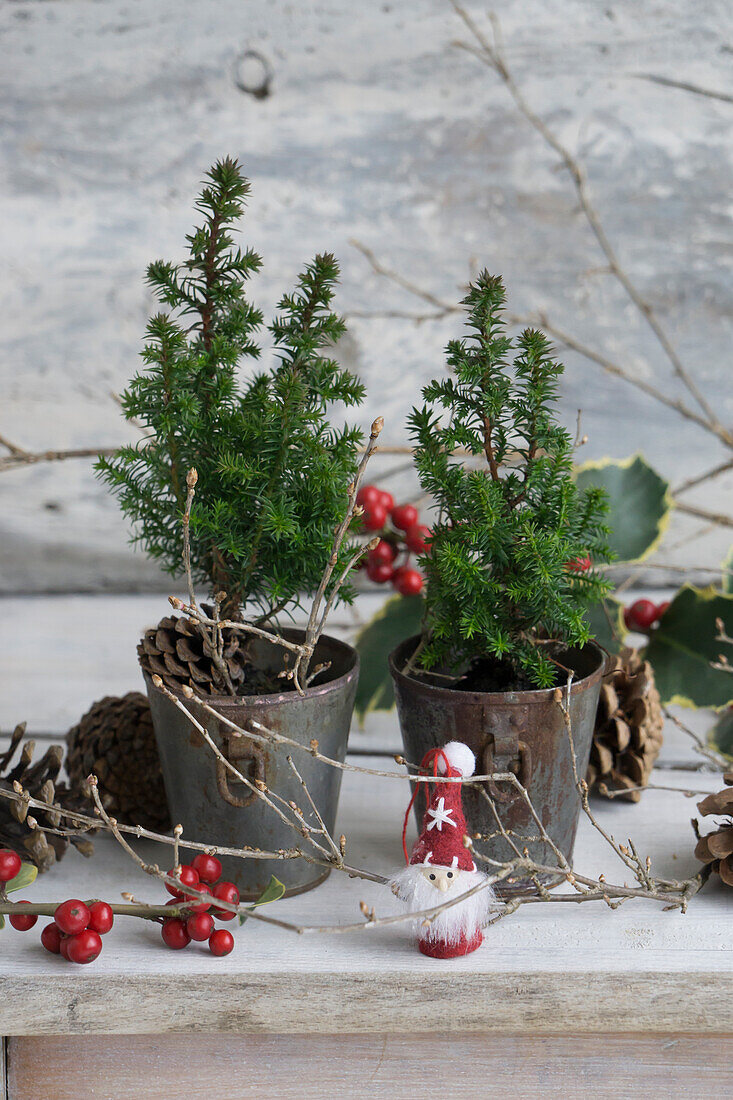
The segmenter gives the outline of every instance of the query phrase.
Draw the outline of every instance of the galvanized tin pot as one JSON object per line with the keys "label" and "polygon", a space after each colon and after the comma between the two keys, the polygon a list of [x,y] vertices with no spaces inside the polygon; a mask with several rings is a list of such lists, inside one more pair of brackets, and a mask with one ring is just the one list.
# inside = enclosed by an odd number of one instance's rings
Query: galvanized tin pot
{"label": "galvanized tin pot", "polygon": [[[435,686],[402,672],[419,640],[416,636],[403,642],[389,657],[406,757],[418,764],[427,750],[451,740],[464,741],[476,755],[478,774],[512,771],[525,786],[547,833],[567,858],[571,859],[581,806],[573,777],[571,748],[560,709],[553,700],[554,689],[494,693],[468,692]],[[558,659],[577,673],[571,689],[569,709],[579,776],[586,775],[604,661],[603,653],[593,642],[583,648],[558,651]],[[486,785],[505,828],[528,838],[538,834],[525,801],[507,784]],[[470,832],[488,835],[498,830],[490,808],[476,786],[466,785],[463,791],[464,808]],[[476,850],[492,859],[505,863],[517,855],[500,835],[488,841],[476,842]],[[527,847],[532,859],[555,867],[556,859],[546,841],[514,839],[520,851]],[[531,880],[520,879],[497,888],[502,896],[528,895],[537,891]],[[425,807],[421,789],[414,805],[419,828]],[[547,874],[543,883],[550,884],[558,878]]]}
{"label": "galvanized tin pot", "polygon": [[[269,851],[293,847],[299,838],[278,816],[219,761],[196,729],[166,696],[145,677],[172,821],[183,825],[185,837],[228,847],[249,846]],[[303,697],[294,692],[257,696],[217,699],[210,704],[221,714],[245,729],[252,719],[308,747],[314,737],[325,755],[344,761],[358,677],[358,655],[350,645],[323,635],[314,655],[314,663],[331,661],[328,682],[307,688]],[[303,790],[285,760],[289,750],[330,832],[334,829],[342,771],[318,762],[309,754],[232,737],[224,724],[181,696],[224,754],[245,777],[264,780],[270,790],[306,809]],[[308,890],[325,880],[330,871],[301,859],[279,860],[243,859],[222,857],[225,878],[237,885],[243,898],[254,901],[275,874],[285,885],[289,896]],[[279,653],[269,642],[252,648],[260,667],[276,669]],[[289,629],[282,633],[291,640],[301,640],[304,632]]]}

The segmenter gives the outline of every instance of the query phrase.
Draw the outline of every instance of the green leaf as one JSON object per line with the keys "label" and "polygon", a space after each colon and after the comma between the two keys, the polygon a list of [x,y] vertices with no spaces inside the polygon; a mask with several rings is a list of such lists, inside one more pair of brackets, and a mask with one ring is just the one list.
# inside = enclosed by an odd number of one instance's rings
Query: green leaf
{"label": "green leaf", "polygon": [[723,563],[722,584],[722,589],[725,594],[733,595],[733,548],[732,546],[727,556]]}
{"label": "green leaf", "polygon": [[627,632],[623,617],[623,604],[612,597],[607,597],[602,601],[590,606],[585,613],[585,617],[589,624],[592,637],[605,649],[612,654],[619,653],[623,647]]}
{"label": "green leaf", "polygon": [[5,925],[5,916],[2,914],[0,914],[0,930],[4,929]]}
{"label": "green leaf", "polygon": [[733,760],[733,709],[727,708],[720,716],[710,732],[709,741],[711,747],[730,759]]}
{"label": "green leaf", "polygon": [[686,585],[677,593],[652,636],[645,655],[653,666],[657,685],[664,702],[693,707],[725,707],[733,700],[733,675],[712,668],[710,663],[717,660],[721,651],[721,643],[716,642],[716,618],[722,618],[727,634],[733,633],[733,596],[721,593],[712,587],[703,590]]}
{"label": "green leaf", "polygon": [[31,863],[22,863],[21,869],[17,875],[5,885],[6,892],[11,892],[23,889],[33,883],[37,877],[38,873],[37,867]]}
{"label": "green leaf", "polygon": [[420,632],[424,606],[423,598],[419,596],[396,596],[390,598],[358,635],[355,645],[360,657],[360,673],[356,697],[355,710],[361,722],[371,710],[390,710],[394,705],[394,692],[387,659],[394,648],[405,639]]}
{"label": "green leaf", "polygon": [[606,459],[585,464],[576,469],[575,480],[579,488],[584,489],[594,486],[605,489],[611,507],[606,520],[611,530],[609,545],[618,560],[631,562],[644,560],[656,549],[667,528],[673,505],[669,484],[646,461],[641,455],[637,454],[625,460]]}
{"label": "green leaf", "polygon": [[[280,900],[284,895],[286,888],[282,882],[273,875],[270,879],[269,883],[262,893],[259,898],[248,907],[248,911],[252,911],[259,906]],[[240,914],[239,919],[240,926],[243,925],[248,918],[246,914]]]}

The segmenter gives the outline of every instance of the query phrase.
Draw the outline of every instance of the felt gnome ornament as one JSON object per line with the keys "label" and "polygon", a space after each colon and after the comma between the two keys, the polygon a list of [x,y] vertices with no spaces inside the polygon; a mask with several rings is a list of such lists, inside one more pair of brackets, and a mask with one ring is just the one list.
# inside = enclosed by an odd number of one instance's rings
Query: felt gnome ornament
{"label": "felt gnome ornament", "polygon": [[469,777],[475,773],[475,756],[462,742],[449,742],[442,748],[431,749],[422,760],[421,770],[433,775],[436,781],[430,785],[428,801],[419,836],[408,856],[405,838],[408,817],[418,789],[417,783],[405,817],[403,832],[403,848],[407,866],[389,882],[394,892],[414,913],[429,910],[463,895],[469,895],[444,909],[429,921],[424,918],[416,920],[419,950],[425,955],[443,959],[467,955],[481,946],[483,937],[481,929],[496,898],[484,874],[478,870],[472,856],[462,804],[462,784],[439,781],[441,776],[450,778]]}

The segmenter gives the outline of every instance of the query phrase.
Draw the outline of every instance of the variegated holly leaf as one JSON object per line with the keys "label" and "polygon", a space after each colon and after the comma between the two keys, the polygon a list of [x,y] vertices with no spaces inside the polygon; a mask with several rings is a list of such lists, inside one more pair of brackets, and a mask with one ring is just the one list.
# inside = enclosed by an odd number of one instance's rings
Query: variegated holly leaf
{"label": "variegated holly leaf", "polygon": [[733,700],[733,675],[713,668],[712,663],[717,662],[721,653],[721,644],[715,640],[717,634],[716,619],[722,619],[727,634],[733,634],[733,597],[711,587],[702,590],[686,584],[676,595],[651,636],[645,655],[654,668],[656,683],[664,702],[696,707],[725,707]]}
{"label": "variegated holly leaf", "polygon": [[595,486],[605,489],[611,509],[606,520],[611,530],[609,545],[619,561],[635,562],[645,559],[656,549],[668,525],[673,505],[669,484],[638,454],[625,460],[604,459],[598,462],[590,462],[577,468],[574,479],[580,488]]}
{"label": "variegated holly leaf", "polygon": [[627,632],[623,617],[623,604],[612,597],[607,597],[602,601],[586,609],[585,616],[590,626],[592,636],[600,646],[612,654],[620,652],[624,645]]}
{"label": "variegated holly leaf", "polygon": [[388,665],[388,655],[405,639],[420,632],[424,603],[422,596],[396,596],[387,600],[381,609],[362,630],[356,640],[355,645],[360,657],[360,673],[356,696],[355,711],[361,721],[371,710],[390,710],[394,705],[394,692]]}
{"label": "variegated holly leaf", "polygon": [[733,548],[732,546],[723,564],[722,575],[722,589],[725,594],[733,595]]}
{"label": "variegated holly leaf", "polygon": [[709,744],[716,750],[733,761],[733,708],[727,708],[722,713],[711,730],[709,737]]}

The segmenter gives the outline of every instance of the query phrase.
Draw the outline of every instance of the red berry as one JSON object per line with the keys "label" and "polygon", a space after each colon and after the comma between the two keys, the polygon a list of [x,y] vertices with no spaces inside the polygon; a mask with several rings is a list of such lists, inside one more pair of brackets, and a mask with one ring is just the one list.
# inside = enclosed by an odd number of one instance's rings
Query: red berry
{"label": "red berry", "polygon": [[110,931],[114,922],[114,916],[111,907],[106,903],[101,901],[97,901],[90,906],[90,919],[88,927],[100,935],[104,935]]}
{"label": "red berry", "polygon": [[0,882],[5,883],[10,881],[17,876],[21,868],[21,859],[14,851],[7,849],[2,849],[0,852]]}
{"label": "red berry", "polygon": [[[16,930],[23,931],[29,931],[37,922],[39,916],[30,914],[14,914],[10,916],[10,923]],[[27,899],[22,899],[20,904],[28,904]]]}
{"label": "red berry", "polygon": [[404,531],[417,524],[418,518],[418,511],[413,505],[407,504],[395,507],[392,511],[391,515],[394,526]]}
{"label": "red berry", "polygon": [[[182,900],[185,902],[188,909],[195,913],[200,912],[206,912],[210,907],[210,902],[201,900],[190,895],[183,895]],[[198,892],[206,894],[211,894],[213,889],[206,883],[199,883],[196,888]]]}
{"label": "red berry", "polygon": [[202,852],[196,855],[191,865],[198,874],[201,882],[212,884],[218,881],[222,873],[222,866],[220,861],[214,856]]}
{"label": "red berry", "polygon": [[209,946],[213,955],[218,956],[224,956],[230,953],[234,947],[234,939],[231,933],[225,929],[218,929],[212,933],[209,939]]}
{"label": "red berry", "polygon": [[384,583],[390,580],[393,575],[393,568],[391,564],[383,562],[375,562],[369,561],[367,568],[367,575],[369,579],[376,583]]}
{"label": "red berry", "polygon": [[71,937],[68,936],[62,933],[60,939],[59,953],[62,957],[68,961],[68,945]]}
{"label": "red berry", "polygon": [[380,491],[379,501],[389,514],[394,507],[394,498],[392,494],[387,491]]}
{"label": "red berry", "polygon": [[566,567],[569,572],[580,573],[588,571],[592,568],[592,562],[589,556],[574,558],[566,563]]}
{"label": "red berry", "polygon": [[52,922],[44,927],[41,934],[41,942],[43,947],[51,953],[60,954],[61,936],[60,930],[53,920]]}
{"label": "red berry", "polygon": [[657,620],[659,620],[663,617],[670,605],[670,601],[665,601],[658,605],[657,610]]}
{"label": "red berry", "polygon": [[403,568],[395,572],[393,579],[393,585],[396,590],[404,596],[419,594],[423,587],[423,578],[420,573],[413,569],[403,567]]}
{"label": "red berry", "polygon": [[177,950],[184,948],[190,943],[190,936],[187,930],[186,925],[183,921],[177,918],[172,918],[164,920],[161,931],[162,937],[165,943],[169,948]]}
{"label": "red berry", "polygon": [[211,915],[207,913],[197,913],[188,918],[186,925],[186,930],[190,938],[193,940],[201,942],[208,940],[214,928],[214,921]]}
{"label": "red berry", "polygon": [[60,904],[56,909],[54,915],[55,921],[61,931],[71,936],[79,933],[88,927],[90,919],[90,911],[84,902],[76,899],[70,899]]}
{"label": "red berry", "polygon": [[388,513],[386,508],[379,502],[374,504],[366,505],[361,520],[363,528],[368,531],[378,531],[384,528],[387,520]]}
{"label": "red berry", "polygon": [[397,556],[397,552],[394,546],[388,541],[381,539],[375,548],[369,551],[367,558],[368,562],[387,564],[392,564]]}
{"label": "red berry", "polygon": [[[175,869],[168,870],[168,876],[172,878],[177,878],[184,886],[197,887],[199,882],[199,874],[194,868],[188,865],[183,865],[178,875]],[[175,897],[182,897],[184,891],[166,882],[166,890]]]}
{"label": "red berry", "polygon": [[405,541],[409,550],[417,554],[423,554],[429,552],[429,540],[431,535],[431,531],[427,526],[419,524],[414,524],[406,529]]}
{"label": "red berry", "polygon": [[67,957],[70,962],[81,964],[92,963],[99,955],[102,949],[102,941],[100,935],[94,930],[88,928],[70,937],[67,944]]}
{"label": "red berry", "polygon": [[[239,892],[236,886],[229,882],[220,882],[214,888],[213,892],[215,898],[229,903],[233,905],[238,905],[240,898]],[[222,920],[229,920],[234,919],[236,913],[216,908],[212,910],[212,915]]]}
{"label": "red berry", "polygon": [[647,631],[657,619],[658,615],[657,607],[651,600],[645,599],[639,599],[632,604],[627,610],[628,614],[624,615],[625,622],[628,628],[633,630],[635,629],[642,632]]}
{"label": "red berry", "polygon": [[380,503],[383,492],[373,485],[365,485],[360,488],[356,497],[356,504],[365,507]]}

